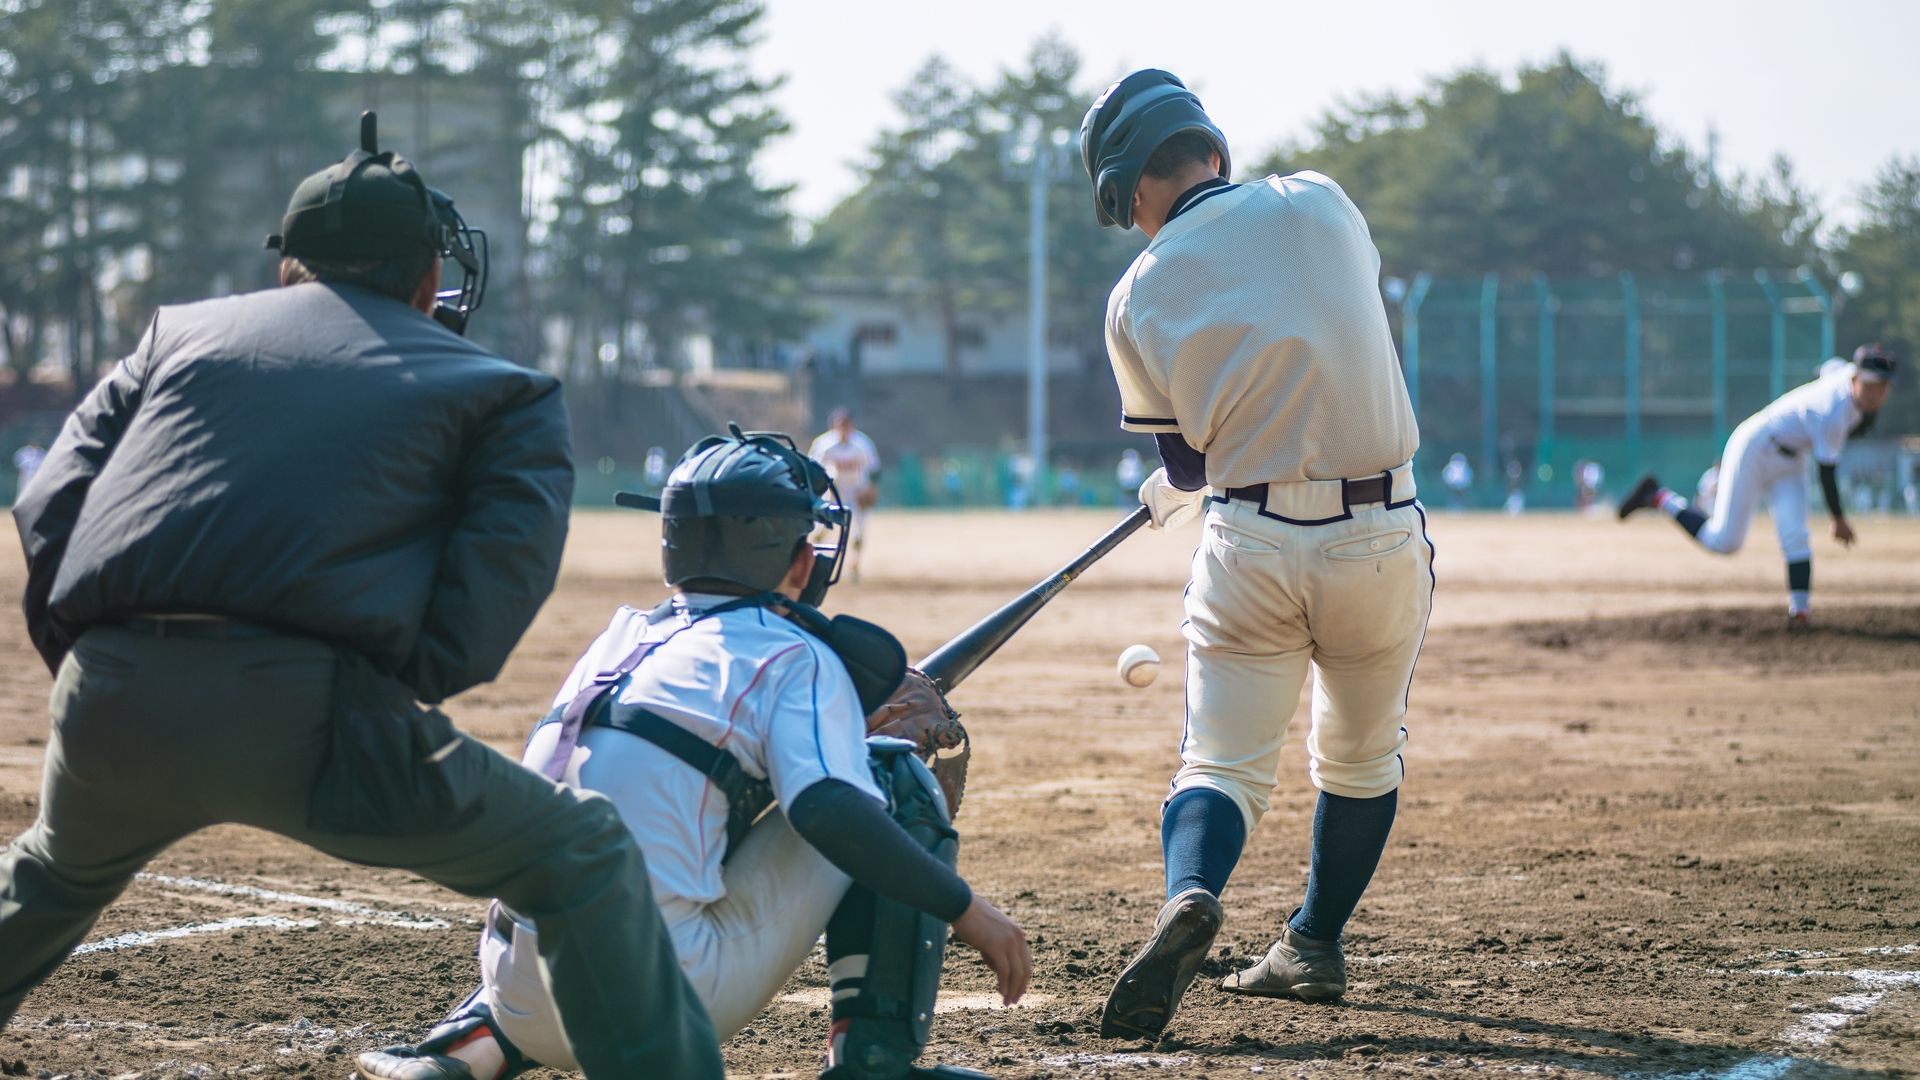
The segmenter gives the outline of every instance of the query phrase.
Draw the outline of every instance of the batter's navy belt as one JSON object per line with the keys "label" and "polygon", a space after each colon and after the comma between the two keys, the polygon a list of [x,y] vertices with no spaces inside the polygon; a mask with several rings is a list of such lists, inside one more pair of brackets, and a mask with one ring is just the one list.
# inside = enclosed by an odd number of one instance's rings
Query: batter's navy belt
{"label": "batter's navy belt", "polygon": [[1239,501],[1256,504],[1262,516],[1297,525],[1323,525],[1352,519],[1355,507],[1382,504],[1391,509],[1412,505],[1416,494],[1410,462],[1379,474],[1354,479],[1275,482],[1228,488],[1212,497],[1215,502]]}
{"label": "batter's navy belt", "polygon": [[236,640],[282,636],[283,632],[266,626],[218,616],[182,615],[165,616],[134,616],[123,619],[114,624],[122,629],[146,636],[200,640]]}

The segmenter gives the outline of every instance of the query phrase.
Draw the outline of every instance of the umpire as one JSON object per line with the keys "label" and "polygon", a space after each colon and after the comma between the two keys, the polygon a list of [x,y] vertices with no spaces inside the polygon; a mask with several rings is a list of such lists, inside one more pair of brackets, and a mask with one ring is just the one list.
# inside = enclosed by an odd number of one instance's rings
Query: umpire
{"label": "umpire", "polygon": [[681,972],[651,896],[644,861],[609,801],[546,781],[456,730],[432,704],[495,677],[557,577],[572,486],[568,426],[557,380],[497,358],[434,320],[443,257],[483,274],[464,223],[403,158],[375,150],[368,123],[361,150],[300,184],[282,226],[280,289],[159,309],[139,346],[77,408],[13,510],[29,566],[24,606],[31,638],[56,675],[39,820],[0,854],[0,1026],[69,953],[144,864],[177,839],[216,823],[253,824],[359,864],[405,868],[471,897],[497,897],[534,922],[568,1042],[589,1077],[720,1077],[717,1038]]}

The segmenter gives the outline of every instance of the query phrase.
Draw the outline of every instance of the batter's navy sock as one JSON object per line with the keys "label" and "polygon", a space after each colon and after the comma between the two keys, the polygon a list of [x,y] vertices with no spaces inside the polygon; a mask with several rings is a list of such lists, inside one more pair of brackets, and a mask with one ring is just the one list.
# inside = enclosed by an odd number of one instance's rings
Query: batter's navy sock
{"label": "batter's navy sock", "polygon": [[1162,840],[1167,899],[1196,886],[1220,897],[1241,854],[1246,836],[1245,820],[1234,800],[1212,788],[1188,788],[1173,795],[1162,812]]}
{"label": "batter's navy sock", "polygon": [[1789,562],[1787,566],[1790,602],[1789,607],[1789,614],[1803,614],[1810,611],[1811,568],[1811,559],[1803,559]]}
{"label": "batter's navy sock", "polygon": [[1305,901],[1288,923],[1296,932],[1320,941],[1337,941],[1372,877],[1389,836],[1397,808],[1397,791],[1365,800],[1321,792],[1313,823],[1310,874]]}
{"label": "batter's navy sock", "polygon": [[1697,537],[1707,519],[1705,515],[1691,507],[1687,500],[1670,489],[1662,488],[1656,498],[1656,505],[1671,517],[1691,535]]}

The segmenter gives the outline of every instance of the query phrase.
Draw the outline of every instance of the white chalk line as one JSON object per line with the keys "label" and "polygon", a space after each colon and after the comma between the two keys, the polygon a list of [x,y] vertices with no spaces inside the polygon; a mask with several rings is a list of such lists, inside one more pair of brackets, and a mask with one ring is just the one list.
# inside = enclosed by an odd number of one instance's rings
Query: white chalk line
{"label": "white chalk line", "polygon": [[384,909],[344,900],[283,892],[205,878],[147,873],[140,873],[135,879],[167,887],[189,889],[211,893],[322,909],[342,913],[350,918],[335,920],[336,925],[367,924],[419,930],[442,930],[450,928],[450,923],[444,919],[408,911]]}
{"label": "white chalk line", "polygon": [[96,952],[120,950],[150,944],[158,941],[247,928],[260,928],[281,930],[314,928],[320,924],[314,919],[292,920],[276,916],[251,916],[225,919],[213,922],[180,926],[151,931],[134,931],[82,944],[74,949],[72,955],[83,955]]}
{"label": "white chalk line", "polygon": [[[167,888],[187,889],[218,895],[318,909],[339,913],[330,923],[337,926],[367,925],[425,931],[447,930],[453,926],[448,919],[401,910],[385,909],[345,900],[278,891],[206,878],[141,872],[135,879]],[[322,924],[316,919],[258,915],[124,933],[79,945],[73,955],[128,949],[179,938],[239,930],[267,930],[280,931],[315,928]],[[460,921],[473,926],[478,921],[467,916]]]}

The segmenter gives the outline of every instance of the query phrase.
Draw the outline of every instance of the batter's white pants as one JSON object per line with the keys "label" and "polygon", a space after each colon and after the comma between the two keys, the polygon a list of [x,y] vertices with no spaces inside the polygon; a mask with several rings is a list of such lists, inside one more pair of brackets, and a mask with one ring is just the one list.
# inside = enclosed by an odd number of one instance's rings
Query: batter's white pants
{"label": "batter's white pants", "polygon": [[[851,882],[793,830],[777,809],[750,830],[723,869],[726,896],[668,924],[682,970],[707,1010],[720,1040],[727,1040],[760,1013],[807,956]],[[503,936],[489,918],[480,949],[484,997],[503,1033],[529,1058],[554,1068],[577,1069],[543,974],[535,927],[516,919],[510,936]]]}
{"label": "batter's white pants", "polygon": [[1809,504],[1805,464],[1799,456],[1784,455],[1765,433],[1757,416],[1742,423],[1730,437],[1724,451],[1712,513],[1695,538],[1709,550],[1726,555],[1738,551],[1744,540],[1759,498],[1766,498],[1783,555],[1788,563],[1811,559]]}
{"label": "batter's white pants", "polygon": [[[1268,807],[1283,745],[1303,684],[1313,676],[1312,725],[1306,742],[1311,781],[1323,791],[1355,798],[1379,797],[1396,789],[1404,775],[1401,754],[1412,674],[1431,610],[1433,550],[1407,467],[1394,470],[1392,503],[1345,507],[1338,480],[1270,485],[1267,506],[1240,501],[1210,503],[1185,600],[1188,648],[1187,718],[1173,791],[1202,786],[1221,791],[1238,805],[1250,833]],[[1323,524],[1289,523],[1322,520],[1327,510],[1352,516]]]}

